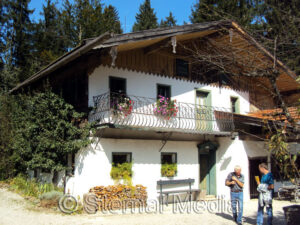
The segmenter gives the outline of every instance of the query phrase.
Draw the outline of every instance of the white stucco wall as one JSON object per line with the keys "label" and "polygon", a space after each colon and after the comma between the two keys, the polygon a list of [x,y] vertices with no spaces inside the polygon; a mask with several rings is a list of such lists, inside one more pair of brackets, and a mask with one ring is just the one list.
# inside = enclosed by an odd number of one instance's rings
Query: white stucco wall
{"label": "white stucco wall", "polygon": [[[89,188],[100,185],[111,185],[115,182],[111,179],[110,175],[112,156],[112,152],[132,152],[133,168],[133,185],[141,184],[147,187],[148,199],[155,199],[158,195],[159,187],[157,187],[156,182],[161,179],[169,179],[161,176],[161,154],[159,151],[162,145],[162,141],[146,140],[120,139],[101,139],[100,142],[93,144],[89,147],[80,151],[75,158],[75,176],[73,177],[67,182],[66,191],[75,196],[79,195],[81,196],[89,191]],[[161,152],[177,152],[177,176],[173,179],[182,179],[191,178],[196,180],[192,188],[198,188],[199,178],[199,169],[197,143],[188,141],[168,141]],[[188,185],[183,185],[181,186],[172,186],[164,188],[165,190],[172,189],[187,189]]]}
{"label": "white stucco wall", "polygon": [[217,161],[216,169],[217,171],[217,193],[219,196],[224,195],[226,199],[230,199],[230,192],[229,188],[225,186],[225,180],[227,176],[230,172],[233,172],[236,165],[240,165],[242,169],[242,173],[245,177],[244,192],[244,200],[246,201],[250,199],[249,171],[249,158],[260,157],[267,156],[267,152],[264,148],[264,142],[252,141],[243,141],[238,139],[232,140],[229,138],[219,138],[217,139],[220,144],[216,157]]}
{"label": "white stucco wall", "polygon": [[[161,166],[161,155],[159,150],[162,145],[162,141],[154,140],[113,139],[103,139],[82,150],[76,155],[75,164],[75,176],[69,179],[66,187],[66,191],[76,196],[86,194],[91,187],[101,185],[105,186],[115,184],[110,176],[112,152],[132,152],[133,168],[134,175],[132,180],[134,185],[141,184],[147,187],[148,199],[156,199],[158,196],[159,187],[157,187],[156,182],[161,179],[169,179],[161,176],[160,170]],[[217,196],[225,196],[225,199],[229,199],[230,195],[229,188],[225,186],[225,179],[230,172],[232,172],[235,165],[240,165],[245,178],[244,195],[245,201],[249,200],[250,196],[249,191],[249,163],[248,158],[266,156],[267,152],[264,149],[264,142],[244,141],[238,139],[232,140],[228,137],[215,139],[219,142],[220,146],[216,154],[216,174]],[[174,179],[184,179],[191,178],[196,180],[192,188],[199,188],[199,171],[197,142],[191,141],[168,141],[161,152],[177,152],[178,174]],[[189,186],[181,185],[183,186],[174,186],[164,187],[165,190],[178,189],[185,189]]]}
{"label": "white stucco wall", "polygon": [[195,88],[210,91],[212,96],[212,106],[219,107],[230,108],[230,96],[238,97],[240,102],[240,113],[245,113],[249,112],[250,105],[249,102],[249,96],[248,92],[235,91],[227,88],[220,88],[188,81],[181,80],[177,80],[173,78],[157,76],[152,74],[148,74],[140,72],[132,71],[104,66],[98,66],[89,77],[89,106],[93,106],[93,97],[108,92],[109,88],[109,76],[113,76],[117,77],[126,78],[127,88],[127,94],[151,98],[156,98],[157,84],[171,85],[171,91],[172,99],[176,99],[177,101],[195,104]]}

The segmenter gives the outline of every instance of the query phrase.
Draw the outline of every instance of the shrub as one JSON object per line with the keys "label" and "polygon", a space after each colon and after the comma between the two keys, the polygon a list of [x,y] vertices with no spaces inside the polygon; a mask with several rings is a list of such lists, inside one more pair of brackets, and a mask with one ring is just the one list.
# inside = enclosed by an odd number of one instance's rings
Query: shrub
{"label": "shrub", "polygon": [[10,189],[15,191],[23,195],[28,196],[34,197],[38,198],[41,195],[48,192],[55,191],[62,192],[62,189],[57,187],[52,184],[46,183],[48,184],[42,184],[36,181],[35,179],[29,180],[24,176],[23,175],[19,175],[14,178],[10,180]]}
{"label": "shrub", "polygon": [[177,164],[173,163],[175,164],[170,164],[164,163],[166,164],[162,164],[161,167],[161,175],[165,177],[174,177],[177,173]]}
{"label": "shrub", "polygon": [[40,200],[58,200],[63,194],[62,192],[56,191],[52,190],[54,191],[51,191],[44,193],[39,196]]}

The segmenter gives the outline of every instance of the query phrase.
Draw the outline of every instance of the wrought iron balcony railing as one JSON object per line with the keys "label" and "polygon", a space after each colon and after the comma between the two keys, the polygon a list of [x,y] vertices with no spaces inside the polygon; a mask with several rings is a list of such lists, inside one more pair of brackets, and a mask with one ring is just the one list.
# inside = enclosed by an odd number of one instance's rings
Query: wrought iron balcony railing
{"label": "wrought iron balcony railing", "polygon": [[233,115],[229,109],[217,107],[213,107],[187,103],[181,102],[174,102],[165,106],[159,103],[157,99],[135,96],[130,96],[123,94],[109,92],[93,97],[94,107],[89,116],[89,122],[98,122],[99,125],[110,124],[120,127],[140,128],[145,129],[151,129],[159,131],[181,131],[191,133],[213,133],[230,132],[234,130]]}

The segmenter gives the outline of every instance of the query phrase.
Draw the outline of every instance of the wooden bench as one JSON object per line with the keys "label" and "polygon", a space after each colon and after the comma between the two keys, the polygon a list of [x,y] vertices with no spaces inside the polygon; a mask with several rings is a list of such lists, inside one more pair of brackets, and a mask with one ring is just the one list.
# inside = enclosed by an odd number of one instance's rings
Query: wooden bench
{"label": "wooden bench", "polygon": [[[160,201],[162,205],[163,201],[163,195],[165,195],[167,199],[166,200],[166,205],[168,205],[168,198],[170,194],[181,193],[185,192],[187,193],[189,197],[189,201],[191,201],[191,196],[193,191],[201,191],[198,189],[191,189],[191,184],[195,182],[195,179],[190,179],[190,178],[188,179],[168,180],[161,180],[157,181],[157,185],[161,186],[160,187]],[[166,185],[174,185],[176,184],[187,184],[189,185],[189,189],[182,190],[164,191],[163,190],[163,186]]]}

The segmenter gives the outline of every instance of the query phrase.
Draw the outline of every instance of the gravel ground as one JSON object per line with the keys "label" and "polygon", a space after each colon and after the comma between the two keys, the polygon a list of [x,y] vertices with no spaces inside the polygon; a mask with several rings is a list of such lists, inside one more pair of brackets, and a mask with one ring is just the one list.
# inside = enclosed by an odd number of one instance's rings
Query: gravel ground
{"label": "gravel ground", "polygon": [[[57,225],[64,224],[68,225],[101,224],[105,225],[132,224],[140,225],[145,224],[167,224],[174,225],[185,224],[226,225],[235,224],[231,219],[231,214],[225,210],[219,209],[215,209],[216,204],[211,202],[205,208],[203,203],[195,205],[195,202],[190,213],[186,212],[180,213],[178,206],[170,204],[167,208],[165,205],[163,213],[156,212],[146,213],[117,212],[108,214],[98,213],[94,215],[83,214],[77,215],[68,215],[48,209],[43,209],[26,200],[18,194],[9,191],[5,188],[0,188],[0,224],[3,225],[31,225],[40,224],[44,225],[53,224]],[[244,224],[255,224],[256,220],[257,200],[253,200],[244,203]],[[285,224],[282,208],[284,206],[294,204],[287,201],[275,201],[273,202],[274,225]],[[226,209],[226,203],[223,204],[223,209]],[[209,207],[213,212],[207,212]]]}

